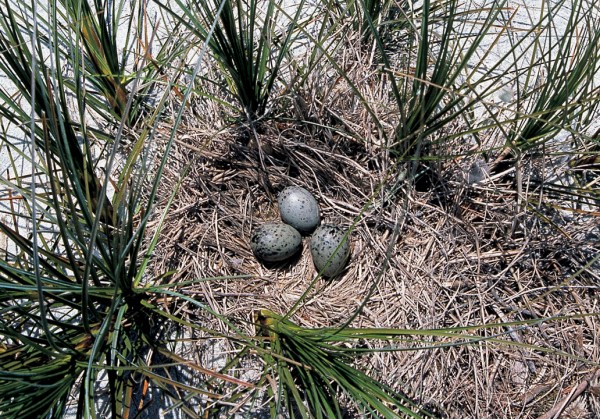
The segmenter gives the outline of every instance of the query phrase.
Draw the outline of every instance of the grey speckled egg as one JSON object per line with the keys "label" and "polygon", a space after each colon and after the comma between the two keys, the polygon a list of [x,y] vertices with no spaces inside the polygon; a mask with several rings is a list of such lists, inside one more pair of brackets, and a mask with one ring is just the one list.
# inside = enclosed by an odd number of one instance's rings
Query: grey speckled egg
{"label": "grey speckled egg", "polygon": [[[341,228],[331,225],[322,225],[315,230],[310,240],[310,248],[312,257],[316,270],[326,277],[333,277],[339,274],[344,268],[348,260],[350,251],[349,241],[347,237],[345,239],[346,231]],[[332,258],[329,264],[326,263]]]}
{"label": "grey speckled egg", "polygon": [[316,200],[312,194],[304,188],[296,186],[291,186],[285,188],[278,196],[279,207],[282,220],[304,234],[309,233],[315,229],[320,224],[320,214],[318,204]]}
{"label": "grey speckled egg", "polygon": [[250,245],[253,252],[260,259],[267,262],[276,262],[286,260],[295,254],[300,250],[302,242],[302,238],[299,232],[289,225],[280,223],[267,223],[255,230],[252,235]]}

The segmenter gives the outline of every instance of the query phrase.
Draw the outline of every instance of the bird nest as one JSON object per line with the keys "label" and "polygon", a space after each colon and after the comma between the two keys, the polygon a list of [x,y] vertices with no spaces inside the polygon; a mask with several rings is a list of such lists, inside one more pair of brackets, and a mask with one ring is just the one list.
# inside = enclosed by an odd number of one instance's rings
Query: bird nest
{"label": "bird nest", "polygon": [[[403,391],[443,417],[480,417],[499,413],[534,416],[548,412],[586,378],[593,385],[594,370],[581,360],[600,361],[597,318],[584,315],[598,312],[598,263],[590,265],[599,233],[593,217],[562,211],[532,200],[544,193],[542,189],[520,190],[514,172],[498,169],[469,157],[439,159],[424,167],[391,159],[384,146],[286,121],[265,123],[253,130],[239,128],[215,132],[192,123],[181,128],[170,158],[162,188],[165,204],[182,173],[186,173],[166,217],[153,263],[157,276],[173,271],[167,282],[193,281],[182,291],[229,319],[237,319],[240,329],[253,334],[251,314],[262,307],[283,314],[294,308],[293,321],[310,328],[342,325],[353,316],[351,327],[405,328],[416,331],[449,330],[472,336],[467,339],[450,338],[440,334],[417,334],[398,352],[377,352],[359,361],[361,367],[388,384]],[[277,193],[289,185],[300,185],[313,193],[319,203],[323,223],[333,223],[351,229],[351,254],[349,264],[340,276],[330,280],[319,277],[312,263],[306,237],[302,251],[290,261],[266,265],[257,260],[250,249],[251,231],[263,223],[279,219]],[[550,157],[531,156],[518,167],[531,179],[544,175],[540,170]],[[174,307],[218,330],[227,328],[219,319],[209,320],[196,306]],[[586,396],[569,405],[576,412],[599,412],[598,397]],[[455,155],[461,144],[446,141],[439,155]],[[363,342],[370,347],[386,347],[386,342]],[[516,322],[538,322],[534,328]],[[473,335],[482,339],[473,344]],[[546,325],[540,320],[552,318]]]}

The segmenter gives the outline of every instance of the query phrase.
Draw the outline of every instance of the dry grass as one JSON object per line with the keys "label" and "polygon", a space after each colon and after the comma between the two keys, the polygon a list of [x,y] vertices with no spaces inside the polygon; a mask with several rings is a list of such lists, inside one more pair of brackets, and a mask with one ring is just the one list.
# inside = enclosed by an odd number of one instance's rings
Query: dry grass
{"label": "dry grass", "polygon": [[[288,263],[265,266],[255,259],[248,244],[252,229],[264,222],[279,219],[276,196],[286,185],[300,185],[313,192],[320,205],[323,221],[353,228],[351,262],[341,277],[330,281],[319,279],[292,319],[304,327],[338,326],[358,309],[371,289],[373,293],[351,325],[359,327],[389,327],[419,330],[484,325],[491,327],[470,331],[484,338],[496,337],[498,341],[467,342],[436,337],[417,337],[403,345],[409,350],[391,353],[375,353],[361,360],[362,367],[386,382],[406,392],[442,417],[558,417],[587,418],[600,417],[599,347],[600,326],[596,314],[600,312],[598,296],[599,263],[588,264],[597,255],[600,236],[597,208],[579,213],[558,210],[550,204],[562,204],[540,187],[553,172],[565,173],[560,158],[547,154],[527,156],[518,164],[491,167],[480,182],[470,182],[482,160],[466,156],[466,146],[457,141],[444,142],[430,153],[453,158],[438,159],[413,188],[401,178],[413,169],[407,164],[396,165],[384,150],[382,137],[343,82],[315,74],[321,85],[294,98],[281,98],[289,106],[281,118],[260,124],[254,132],[246,128],[216,129],[219,109],[206,108],[204,115],[191,116],[180,130],[164,185],[166,195],[187,165],[191,168],[171,210],[153,265],[157,273],[176,270],[169,282],[216,277],[222,278],[198,283],[184,290],[219,313],[239,320],[241,327],[252,333],[248,320],[254,309],[265,308],[282,314],[293,306],[316,277],[306,241],[301,255]],[[393,115],[386,118],[387,105],[381,93],[384,87],[361,84],[370,71],[366,58],[355,54],[349,75],[365,89],[365,97],[378,105],[384,126],[392,126]],[[550,317],[560,317],[530,327],[505,325],[514,321],[531,321]],[[181,305],[176,309],[201,319],[203,314]]]}

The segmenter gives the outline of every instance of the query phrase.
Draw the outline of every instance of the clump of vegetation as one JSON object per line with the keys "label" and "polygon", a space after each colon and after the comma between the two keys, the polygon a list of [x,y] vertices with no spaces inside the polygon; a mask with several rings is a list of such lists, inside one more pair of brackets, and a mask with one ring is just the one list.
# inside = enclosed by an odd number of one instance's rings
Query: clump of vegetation
{"label": "clump of vegetation", "polygon": [[[503,2],[407,1],[280,4],[273,0],[189,2],[106,2],[79,0],[21,3],[5,0],[0,11],[0,74],[7,82],[0,90],[2,172],[0,202],[0,414],[4,417],[133,417],[163,409],[181,417],[267,416],[320,417],[599,416],[598,267],[598,87],[600,21],[591,4],[562,0],[535,10]],[[262,265],[253,255],[249,237],[256,226],[279,219],[277,194],[292,184],[315,192],[323,224],[337,224],[352,237],[348,266],[332,280],[316,273],[307,243],[289,260]]]}

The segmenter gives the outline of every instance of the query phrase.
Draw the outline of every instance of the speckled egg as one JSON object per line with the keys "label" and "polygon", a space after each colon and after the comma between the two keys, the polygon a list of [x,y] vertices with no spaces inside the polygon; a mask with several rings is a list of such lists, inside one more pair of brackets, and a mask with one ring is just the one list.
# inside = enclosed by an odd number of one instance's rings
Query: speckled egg
{"label": "speckled egg", "polygon": [[350,249],[349,242],[344,229],[331,225],[322,225],[315,230],[310,240],[310,248],[312,257],[316,270],[326,277],[333,277],[339,274],[344,268],[349,258]]}
{"label": "speckled egg", "polygon": [[281,217],[284,223],[288,224],[297,229],[300,233],[305,234],[309,233],[315,229],[320,223],[320,214],[318,204],[316,200],[312,194],[304,188],[296,186],[291,186],[285,188],[278,196],[278,200]]}
{"label": "speckled egg", "polygon": [[267,223],[255,230],[252,235],[250,245],[253,252],[260,259],[267,262],[276,262],[286,260],[295,254],[301,249],[302,239],[301,235],[296,229],[289,225],[281,223]]}

